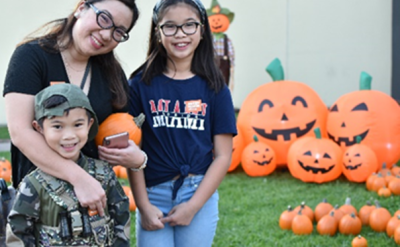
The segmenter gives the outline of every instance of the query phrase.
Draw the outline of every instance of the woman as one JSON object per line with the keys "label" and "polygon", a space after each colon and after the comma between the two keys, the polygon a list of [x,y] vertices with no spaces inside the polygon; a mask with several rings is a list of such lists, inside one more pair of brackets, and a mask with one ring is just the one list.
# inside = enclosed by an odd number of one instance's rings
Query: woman
{"label": "woman", "polygon": [[[100,123],[114,112],[127,111],[128,92],[127,81],[122,69],[113,52],[119,43],[126,41],[129,37],[129,32],[136,23],[139,13],[134,0],[88,0],[79,2],[72,13],[66,18],[55,20],[46,24],[18,45],[11,59],[7,73],[3,93],[5,98],[7,122],[12,144],[11,150],[13,169],[13,186],[17,187],[22,178],[35,166],[56,177],[67,181],[71,183],[82,206],[99,212],[103,217],[106,203],[105,192],[97,181],[73,162],[62,158],[49,148],[40,134],[33,130],[32,123],[34,116],[34,95],[42,89],[54,83],[70,83],[80,86],[88,96]],[[114,164],[118,163],[127,167],[136,168],[143,164],[144,155],[132,141],[128,148],[120,150],[105,149],[99,153],[93,141],[83,148],[82,152],[90,157],[96,158],[100,157]],[[116,154],[119,158],[113,158]]]}

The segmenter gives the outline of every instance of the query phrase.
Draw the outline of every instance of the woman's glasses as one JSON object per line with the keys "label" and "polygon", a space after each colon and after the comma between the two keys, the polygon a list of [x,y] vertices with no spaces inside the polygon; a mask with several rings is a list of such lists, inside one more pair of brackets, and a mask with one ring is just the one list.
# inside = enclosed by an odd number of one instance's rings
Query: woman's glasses
{"label": "woman's glasses", "polygon": [[195,34],[197,30],[199,25],[203,25],[201,23],[197,22],[188,22],[181,25],[177,25],[169,23],[163,24],[159,26],[165,36],[174,36],[178,31],[178,29],[181,29],[183,33],[187,35],[191,35]]}
{"label": "woman's glasses", "polygon": [[129,35],[128,34],[123,28],[115,26],[111,16],[107,13],[96,8],[93,4],[89,3],[87,3],[94,11],[96,13],[96,17],[97,23],[102,29],[109,29],[114,28],[112,35],[113,39],[117,42],[124,42],[128,40],[129,39]]}

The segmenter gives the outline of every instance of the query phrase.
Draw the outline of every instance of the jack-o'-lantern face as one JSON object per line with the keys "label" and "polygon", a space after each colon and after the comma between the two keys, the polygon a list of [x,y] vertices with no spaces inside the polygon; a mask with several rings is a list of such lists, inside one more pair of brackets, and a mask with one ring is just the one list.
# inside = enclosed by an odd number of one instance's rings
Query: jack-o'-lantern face
{"label": "jack-o'-lantern face", "polygon": [[278,81],[263,85],[251,93],[242,105],[238,118],[238,125],[243,131],[245,139],[256,135],[260,141],[266,143],[272,147],[276,153],[278,165],[286,165],[287,156],[287,152],[291,144],[299,138],[314,135],[312,129],[316,127],[320,127],[324,136],[326,135],[325,130],[326,117],[328,112],[327,108],[317,94],[308,86],[300,82],[288,81]]}
{"label": "jack-o'-lantern face", "polygon": [[400,156],[400,108],[395,100],[388,95],[378,91],[370,90],[363,90],[346,94],[341,97],[334,103],[330,109],[327,120],[327,130],[329,138],[336,142],[344,151],[349,147],[355,145],[357,136],[361,136],[361,143],[369,147],[375,152],[379,166],[384,163],[393,164],[399,160]]}
{"label": "jack-o'-lantern face", "polygon": [[241,162],[243,169],[247,175],[252,176],[264,176],[268,175],[274,171],[276,167],[275,154],[274,150],[268,145],[264,143],[260,142],[253,142],[248,145],[244,148],[242,155]]}
{"label": "jack-o'-lantern face", "polygon": [[342,172],[342,152],[340,148],[337,144],[328,139],[318,139],[311,137],[306,137],[296,141],[291,147],[288,154],[288,167],[291,174],[295,177],[305,182],[312,182],[321,183],[331,181],[338,178]]}
{"label": "jack-o'-lantern face", "polygon": [[[372,119],[369,113],[367,104],[364,102],[360,102],[355,105],[345,104],[347,105],[339,105],[343,113],[341,114],[349,117],[340,122],[341,132],[340,130],[341,136],[335,136],[335,131],[328,132],[328,137],[334,141],[340,146],[345,149],[345,148],[356,144],[356,137],[359,136],[363,140],[365,139],[369,131],[369,127],[371,124]],[[331,115],[330,115],[332,122],[336,118],[340,118],[339,107],[337,103],[331,107],[329,111]],[[359,121],[360,118],[363,121]]]}
{"label": "jack-o'-lantern face", "polygon": [[[252,127],[258,135],[266,139],[274,141],[278,141],[278,138],[283,141],[289,141],[293,139],[302,137],[311,131],[315,126],[317,115],[309,113],[309,105],[303,96],[294,96],[292,100],[289,97],[289,102],[285,102],[280,106],[275,106],[273,101],[266,99],[262,100],[258,107],[258,114],[253,117],[252,121]],[[273,127],[266,130],[265,125],[266,119],[275,119],[275,126],[269,126],[267,127]]]}
{"label": "jack-o'-lantern face", "polygon": [[356,144],[348,148],[347,148],[343,156],[343,166],[342,171],[348,180],[354,182],[365,182],[372,173],[377,172],[378,166],[377,159],[375,153],[368,146],[361,144]]}
{"label": "jack-o'-lantern face", "polygon": [[226,15],[222,14],[215,14],[208,17],[208,18],[211,30],[214,33],[221,33],[226,31],[229,27],[230,23],[229,19]]}

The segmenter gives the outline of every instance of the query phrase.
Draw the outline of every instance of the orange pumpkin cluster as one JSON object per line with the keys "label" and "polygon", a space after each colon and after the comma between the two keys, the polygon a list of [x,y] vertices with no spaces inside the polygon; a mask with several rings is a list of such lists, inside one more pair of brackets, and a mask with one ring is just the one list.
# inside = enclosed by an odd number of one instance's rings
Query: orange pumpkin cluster
{"label": "orange pumpkin cluster", "polygon": [[400,167],[395,165],[388,169],[384,163],[382,167],[378,172],[372,173],[367,179],[365,183],[367,190],[376,192],[379,196],[384,197],[389,197],[393,195],[400,195]]}
{"label": "orange pumpkin cluster", "polygon": [[281,213],[279,220],[279,225],[282,230],[290,230],[297,235],[308,235],[312,233],[314,229],[313,223],[316,222],[316,229],[320,235],[326,235],[333,236],[338,232],[345,235],[352,235],[356,236],[352,242],[352,246],[367,246],[367,240],[359,235],[363,226],[369,226],[374,232],[384,232],[398,244],[400,244],[400,210],[396,211],[393,216],[388,210],[380,205],[377,200],[373,206],[370,202],[361,207],[359,211],[351,204],[351,199],[347,197],[345,202],[342,206],[336,205],[334,206],[325,199],[315,207],[314,211],[303,202],[294,209],[290,205],[285,211]]}

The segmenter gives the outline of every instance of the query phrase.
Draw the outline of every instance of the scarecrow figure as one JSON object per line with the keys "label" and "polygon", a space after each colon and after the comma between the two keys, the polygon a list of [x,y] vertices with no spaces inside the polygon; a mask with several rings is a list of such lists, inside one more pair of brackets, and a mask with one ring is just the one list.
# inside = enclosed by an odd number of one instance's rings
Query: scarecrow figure
{"label": "scarecrow figure", "polygon": [[207,12],[211,30],[213,34],[214,40],[214,48],[218,57],[219,66],[224,76],[225,81],[232,93],[234,86],[233,76],[234,68],[234,49],[231,41],[228,37],[224,32],[228,29],[234,18],[234,13],[226,8],[221,8],[221,7],[217,0],[213,0],[211,5],[211,9],[207,9]]}

